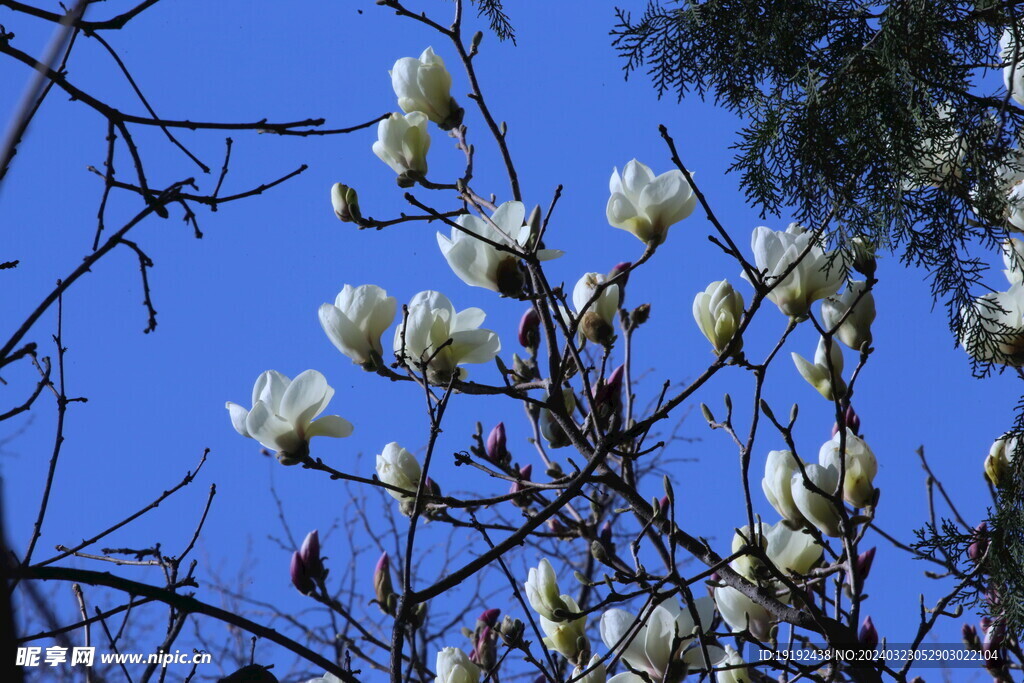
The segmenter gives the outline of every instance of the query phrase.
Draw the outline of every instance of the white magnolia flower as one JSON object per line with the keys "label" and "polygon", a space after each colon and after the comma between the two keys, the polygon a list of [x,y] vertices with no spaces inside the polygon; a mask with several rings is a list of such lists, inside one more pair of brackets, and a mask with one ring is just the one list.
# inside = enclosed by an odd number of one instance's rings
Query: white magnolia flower
{"label": "white magnolia flower", "polygon": [[335,414],[317,418],[335,393],[322,374],[315,370],[306,370],[293,380],[273,369],[260,374],[253,388],[251,411],[231,401],[226,403],[233,427],[241,435],[255,440],[268,449],[277,452],[278,459],[284,464],[294,464],[308,453],[308,442],[313,436],[346,437],[352,433],[353,425]]}
{"label": "white magnolia flower", "polygon": [[[1013,99],[1020,105],[1024,106],[1024,46],[1019,46],[1014,38],[1014,28],[1007,28],[1002,35],[1000,42],[1000,48],[1002,59],[1005,65],[1003,71],[1004,84]],[[1024,32],[1024,27],[1018,27],[1017,32]]]}
{"label": "white magnolia flower", "polygon": [[[606,683],[607,673],[606,667],[600,655],[594,655],[586,665],[575,667],[572,673],[572,677],[576,683]],[[583,671],[588,671],[585,675]]]}
{"label": "white magnolia flower", "polygon": [[794,502],[791,487],[794,473],[799,473],[798,456],[787,450],[776,450],[769,453],[766,461],[764,478],[762,480],[762,489],[769,502],[782,517],[794,525],[799,526],[803,525],[806,521]]}
{"label": "white magnolia flower", "polygon": [[385,446],[382,452],[376,456],[376,470],[380,482],[411,492],[407,495],[391,489],[385,489],[388,494],[400,502],[408,502],[413,500],[422,474],[420,466],[415,456],[396,442],[391,442]]}
{"label": "white magnolia flower", "polygon": [[773,525],[766,525],[764,533],[767,542],[766,552],[769,558],[776,567],[787,574],[796,575],[804,575],[816,564],[823,554],[823,548],[817,542],[812,535],[803,530],[795,530],[781,521]]}
{"label": "white magnolia flower", "polygon": [[948,103],[935,108],[935,116],[929,123],[929,127],[940,131],[937,136],[923,140],[920,147],[915,150],[915,163],[910,176],[904,183],[904,189],[911,190],[926,187],[940,187],[950,178],[957,176],[960,172],[967,149],[966,142],[954,126],[953,116],[954,111]]}
{"label": "white magnolia flower", "polygon": [[500,340],[494,331],[479,328],[486,316],[480,308],[470,308],[457,312],[447,297],[437,291],[424,291],[413,297],[408,306],[408,317],[396,330],[393,347],[396,354],[413,363],[428,363],[427,376],[430,382],[446,385],[454,373],[461,379],[468,373],[460,365],[472,363],[486,363],[492,360],[501,348]]}
{"label": "white magnolia flower", "polygon": [[[843,488],[845,501],[857,508],[867,507],[874,495],[873,481],[878,469],[877,459],[866,443],[847,428],[845,439],[845,476]],[[841,466],[840,451],[841,432],[837,432],[833,438],[822,446],[819,452],[819,464],[823,466],[833,466],[838,472]]]}
{"label": "white magnolia flower", "polygon": [[[715,353],[720,354],[725,351],[737,330],[744,311],[744,302],[741,294],[735,290],[727,280],[713,282],[702,292],[698,293],[694,300],[692,310],[694,318],[703,334],[711,343]],[[742,349],[742,340],[737,342],[735,351]]]}
{"label": "white magnolia flower", "polygon": [[644,242],[657,246],[663,242],[670,226],[688,217],[694,210],[697,200],[692,188],[680,170],[674,169],[656,177],[649,167],[634,159],[624,167],[621,177],[616,167],[610,179],[609,188],[611,195],[606,208],[607,218],[611,226],[629,231]]}
{"label": "white magnolia flower", "polygon": [[1004,273],[1011,285],[1017,285],[1024,284],[1024,241],[1016,238],[1009,238],[1002,243],[1002,256],[1005,267]]}
{"label": "white magnolia flower", "polygon": [[[755,547],[759,546],[763,549],[767,549],[767,539],[765,535],[770,525],[759,523],[759,533],[753,533],[749,525],[745,525],[739,528],[734,535],[732,541],[731,552],[735,553],[747,546]],[[732,569],[741,575],[753,581],[761,571],[763,564],[759,558],[752,554],[747,554],[738,557],[729,563]]]}
{"label": "white magnolia flower", "polygon": [[[437,241],[442,253],[455,274],[466,284],[491,290],[509,296],[517,296],[522,290],[523,278],[517,257],[456,228],[452,228],[451,238],[437,232]],[[511,201],[500,204],[489,221],[469,214],[462,216],[456,222],[467,230],[493,242],[514,248],[521,252],[526,249],[531,233],[530,225],[524,225],[525,207],[521,202]],[[549,260],[561,256],[563,252],[555,250],[538,250],[537,255],[540,260]]]}
{"label": "white magnolia flower", "polygon": [[426,156],[431,142],[427,127],[427,116],[417,110],[404,115],[395,112],[378,124],[378,139],[372,146],[373,153],[398,174],[398,184],[402,187],[411,187],[417,178],[425,177],[427,170]]}
{"label": "white magnolia flower", "polygon": [[[842,352],[838,343],[833,339],[830,349],[826,350],[826,339],[821,336],[816,351],[813,364],[797,353],[793,352],[791,356],[800,375],[825,398],[829,400],[844,396],[847,388],[842,377],[842,372],[844,364]],[[831,362],[831,369],[829,365],[829,358]]]}
{"label": "white magnolia flower", "polygon": [[330,340],[338,350],[356,363],[372,369],[374,357],[380,358],[383,352],[381,336],[394,320],[397,303],[395,297],[389,297],[385,290],[375,285],[363,285],[356,287],[346,284],[336,298],[334,304],[325,303],[321,305],[318,312],[321,325]]}
{"label": "white magnolia flower", "polygon": [[614,336],[613,327],[620,302],[619,284],[613,284],[604,288],[595,300],[591,303],[599,286],[605,282],[605,277],[597,273],[586,273],[575,285],[572,298],[576,316],[580,317],[579,332],[592,341],[607,346]]}
{"label": "white magnolia flower", "polygon": [[541,560],[537,568],[530,568],[527,580],[524,585],[527,598],[532,608],[541,616],[551,621],[556,621],[555,611],[567,612],[567,607],[560,593],[555,573],[549,561],[545,558]]}
{"label": "white magnolia flower", "polygon": [[392,85],[398,100],[399,107],[406,113],[421,112],[444,129],[451,129],[459,123],[455,118],[461,118],[461,112],[450,95],[452,79],[442,60],[429,46],[418,59],[409,57],[399,59],[391,71]]}
{"label": "white magnolia flower", "polygon": [[[581,657],[589,653],[589,644],[586,637],[586,623],[588,618],[584,615],[573,619],[558,621],[549,620],[542,613],[539,618],[541,628],[546,636],[543,640],[547,647],[558,652],[564,656],[571,662],[577,662]],[[580,608],[575,599],[568,595],[561,595],[560,598],[569,612],[578,613]]]}
{"label": "white magnolia flower", "polygon": [[1005,292],[993,292],[978,298],[974,304],[974,312],[979,321],[962,334],[961,343],[965,350],[979,361],[1003,364],[1017,367],[1024,365],[1024,285],[1014,284]]}
{"label": "white magnolia flower", "polygon": [[[841,519],[838,511],[833,503],[823,495],[808,488],[801,472],[795,472],[792,478],[791,486],[794,502],[804,517],[824,534],[835,538],[841,536],[840,523]],[[831,495],[837,488],[839,481],[839,472],[835,467],[809,464],[804,467],[808,480],[820,490]]]}
{"label": "white magnolia flower", "polygon": [[307,683],[342,683],[342,679],[333,674],[329,672],[325,672],[323,676],[311,679],[305,682]]}
{"label": "white magnolia flower", "polygon": [[735,667],[716,672],[716,683],[750,683],[751,680],[749,672],[749,668],[742,668],[746,663],[740,655],[738,651],[728,645],[724,648],[726,654],[724,658],[718,665],[724,667]]}
{"label": "white magnolia flower", "polygon": [[[774,287],[767,297],[776,304],[785,315],[800,319],[807,317],[812,302],[835,294],[843,283],[844,277],[841,260],[834,252],[825,252],[816,242],[817,236],[796,224],[792,224],[784,231],[775,231],[763,226],[755,228],[752,237],[752,249],[757,269],[764,274],[766,285]],[[785,278],[778,280],[795,262],[797,264]],[[744,272],[744,279],[749,279]]]}
{"label": "white magnolia flower", "polygon": [[[876,316],[876,308],[872,291],[868,289],[865,281],[851,281],[842,294],[828,298],[822,302],[822,316],[825,327],[830,330],[836,329],[835,337],[848,347],[859,352],[863,344],[872,342],[871,325]],[[852,312],[848,314],[852,306]]]}
{"label": "white magnolia flower", "polygon": [[729,586],[721,586],[714,589],[714,601],[722,617],[734,633],[741,632],[748,629],[755,638],[763,641],[768,639],[771,623],[771,617],[767,611],[738,590]]}
{"label": "white magnolia flower", "polygon": [[[703,654],[696,637],[697,625],[691,616],[689,609],[680,607],[675,598],[669,598],[653,608],[640,626],[636,625],[641,619],[625,610],[616,608],[608,610],[602,615],[600,625],[601,637],[606,647],[621,654],[622,660],[631,668],[646,674],[654,681],[666,681],[666,675],[679,669],[679,663],[684,662],[692,668],[703,667]],[[701,630],[710,632],[714,617],[715,603],[710,597],[703,597],[696,600],[694,605],[699,617]],[[717,647],[708,647],[713,666],[724,653]],[[617,683],[623,680],[616,676],[611,680]],[[678,640],[678,647],[673,648]]]}
{"label": "white magnolia flower", "polygon": [[992,445],[984,463],[984,469],[989,480],[994,486],[998,487],[1002,478],[1009,470],[1012,465],[1019,442],[1019,438],[1015,436],[1008,437],[1004,436],[996,440]]}
{"label": "white magnolia flower", "polygon": [[482,672],[478,666],[470,660],[468,656],[460,649],[453,647],[446,647],[437,653],[435,668],[436,672],[435,683],[478,683]]}

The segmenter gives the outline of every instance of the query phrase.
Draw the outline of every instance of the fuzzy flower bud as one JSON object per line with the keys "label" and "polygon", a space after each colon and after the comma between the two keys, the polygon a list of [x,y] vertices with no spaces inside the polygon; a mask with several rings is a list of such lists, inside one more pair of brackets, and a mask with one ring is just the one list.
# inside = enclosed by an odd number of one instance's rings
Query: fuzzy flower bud
{"label": "fuzzy flower bud", "polygon": [[332,186],[331,193],[331,198],[334,211],[339,220],[346,222],[358,222],[362,217],[359,208],[357,191],[355,189],[341,183],[336,183]]}
{"label": "fuzzy flower bud", "polygon": [[518,341],[524,347],[530,349],[536,349],[539,344],[540,338],[540,318],[535,308],[530,307],[524,314],[520,320],[518,330]]}
{"label": "fuzzy flower bud", "polygon": [[486,439],[486,454],[489,460],[497,464],[505,464],[509,462],[511,457],[507,450],[505,427],[503,421],[494,426]]}
{"label": "fuzzy flower bud", "polygon": [[864,620],[858,634],[858,639],[860,643],[868,649],[873,650],[878,646],[879,640],[879,635],[870,616],[867,616]]}

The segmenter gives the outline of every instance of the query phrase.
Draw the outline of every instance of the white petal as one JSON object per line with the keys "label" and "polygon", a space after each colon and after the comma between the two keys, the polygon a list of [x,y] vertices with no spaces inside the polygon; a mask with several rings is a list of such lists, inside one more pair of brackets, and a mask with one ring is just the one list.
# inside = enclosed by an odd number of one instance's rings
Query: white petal
{"label": "white petal", "polygon": [[300,429],[304,429],[324,408],[334,392],[328,385],[324,376],[316,370],[306,370],[295,378],[284,394],[279,411],[281,417],[292,422]]}
{"label": "white petal", "polygon": [[226,408],[228,409],[232,425],[239,434],[245,437],[251,437],[246,428],[245,423],[249,411],[240,405],[229,401],[226,404]]}
{"label": "white petal", "polygon": [[352,424],[348,421],[336,415],[327,415],[313,421],[306,431],[306,435],[307,439],[317,436],[321,436],[341,438],[347,437],[351,435],[354,429]]}

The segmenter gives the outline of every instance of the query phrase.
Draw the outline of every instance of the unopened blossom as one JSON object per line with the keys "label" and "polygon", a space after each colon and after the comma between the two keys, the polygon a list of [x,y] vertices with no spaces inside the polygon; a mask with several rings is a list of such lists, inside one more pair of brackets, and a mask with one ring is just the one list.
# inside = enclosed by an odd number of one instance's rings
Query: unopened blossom
{"label": "unopened blossom", "polygon": [[388,296],[385,290],[375,285],[361,285],[357,287],[346,284],[338,294],[333,304],[325,303],[320,306],[318,313],[321,326],[329,339],[340,352],[365,368],[371,369],[383,353],[381,336],[393,321],[397,306],[396,298]]}
{"label": "unopened blossom", "polygon": [[447,647],[437,653],[435,665],[436,676],[435,683],[478,683],[482,673],[480,668],[470,660],[468,656],[460,649],[453,647]]}
{"label": "unopened blossom", "polygon": [[390,488],[385,489],[389,495],[401,502],[409,502],[413,500],[422,474],[420,466],[414,455],[396,442],[391,442],[385,446],[382,452],[376,456],[376,474],[382,483],[404,490],[407,494]]}
{"label": "unopened blossom", "polygon": [[613,325],[620,303],[618,284],[612,284],[605,287],[597,294],[599,287],[605,283],[605,277],[597,273],[587,273],[577,281],[573,291],[573,305],[580,319],[579,326],[580,333],[593,342],[606,346],[610,344],[614,336]]}
{"label": "unopened blossom", "polygon": [[825,398],[830,401],[845,396],[847,387],[842,377],[842,372],[844,365],[842,352],[838,343],[834,339],[829,346],[825,337],[820,337],[816,351],[813,364],[797,353],[793,352],[791,356],[800,375]]}
{"label": "unopened blossom", "polygon": [[524,585],[527,598],[533,609],[541,616],[551,621],[557,621],[559,616],[564,621],[567,607],[560,593],[555,573],[549,561],[544,557],[536,568],[530,568],[527,580]]}
{"label": "unopened blossom", "polygon": [[719,612],[726,623],[735,634],[748,629],[752,635],[759,640],[764,641],[768,639],[771,625],[771,617],[767,611],[738,590],[729,586],[721,586],[714,589],[714,600]]}
{"label": "unopened blossom", "polygon": [[321,559],[318,533],[315,529],[306,536],[299,550],[293,553],[290,565],[290,577],[293,584],[300,592],[307,594],[315,589],[317,581],[323,579],[326,575]]}
{"label": "unopened blossom", "polygon": [[[488,289],[510,297],[520,296],[524,283],[524,277],[517,257],[514,253],[498,248],[495,244],[523,253],[527,248],[531,234],[531,226],[524,224],[525,208],[522,202],[511,201],[500,204],[489,220],[468,214],[460,216],[456,223],[464,229],[452,228],[450,238],[437,232],[437,241],[443,255],[455,274],[468,285]],[[539,260],[549,260],[561,256],[563,252],[557,250],[544,249],[536,251]]]}
{"label": "unopened blossom", "polygon": [[373,578],[374,592],[376,599],[380,606],[386,613],[390,613],[392,605],[394,593],[388,553],[384,552],[379,559],[375,567]]}
{"label": "unopened blossom", "polygon": [[[775,231],[763,226],[755,228],[752,235],[752,249],[757,269],[764,274],[764,284],[772,288],[767,297],[786,315],[798,319],[806,318],[813,302],[835,294],[843,283],[844,277],[841,260],[835,252],[825,252],[819,244],[817,235],[794,223],[784,231]],[[792,266],[792,272],[782,277]],[[745,271],[742,276],[749,280]]]}
{"label": "unopened blossom", "polygon": [[496,463],[505,464],[511,459],[507,449],[507,440],[504,422],[499,422],[490,432],[485,444],[485,451],[487,458]]}
{"label": "unopened blossom", "polygon": [[[878,465],[876,457],[865,441],[854,434],[852,430],[847,429],[845,436],[845,467],[843,487],[843,495],[846,502],[855,507],[862,508],[870,504],[874,496],[873,479],[877,473]],[[842,435],[838,432],[831,440],[822,445],[819,451],[819,464],[823,466],[833,466],[838,472],[841,468],[840,449]]]}
{"label": "unopened blossom", "polygon": [[746,663],[740,655],[738,651],[727,645],[725,648],[725,657],[715,666],[724,667],[731,667],[724,670],[721,670],[716,673],[716,683],[751,683],[749,667],[743,667]]}
{"label": "unopened blossom", "polygon": [[355,189],[341,183],[336,183],[332,186],[331,193],[332,205],[336,216],[343,222],[352,222],[359,221],[361,218],[358,202],[358,196]]}
{"label": "unopened blossom", "polygon": [[656,246],[664,242],[668,228],[689,216],[696,206],[697,198],[691,186],[681,171],[673,169],[656,177],[649,167],[634,159],[627,163],[620,176],[617,167],[613,172],[609,184],[610,196],[606,209],[606,214],[610,225],[630,232],[643,242]]}
{"label": "unopened blossom", "polygon": [[[711,344],[716,355],[724,352],[738,329],[744,310],[744,302],[741,294],[734,289],[727,280],[714,281],[703,291],[696,295],[692,308],[694,318],[701,331]],[[742,347],[742,339],[736,343],[734,351],[738,352]]]}
{"label": "unopened blossom", "polygon": [[373,153],[395,171],[398,176],[397,182],[400,187],[411,187],[417,179],[423,178],[427,172],[426,156],[431,142],[427,127],[427,116],[417,110],[407,114],[394,113],[378,123],[378,139],[372,146]]}
{"label": "unopened blossom", "polygon": [[253,406],[250,410],[230,401],[226,403],[233,427],[241,435],[255,440],[268,449],[274,451],[282,464],[295,464],[308,454],[308,442],[313,436],[346,437],[354,431],[351,423],[335,414],[317,418],[335,393],[322,374],[315,370],[306,370],[293,380],[273,369],[260,374],[253,388],[252,397]]}
{"label": "unopened blossom", "polygon": [[879,635],[870,616],[866,616],[858,633],[858,641],[865,647],[870,650],[874,650],[878,646],[879,640]]}
{"label": "unopened blossom", "polygon": [[822,303],[822,318],[826,330],[835,330],[835,337],[852,350],[859,352],[864,344],[870,345],[872,340],[871,325],[877,315],[872,291],[868,289],[865,281],[851,281],[843,293],[826,299]]}
{"label": "unopened blossom", "polygon": [[998,487],[1006,474],[1011,468],[1019,443],[1019,438],[1015,436],[1003,436],[994,441],[984,463],[984,467],[987,478],[994,486]]}
{"label": "unopened blossom", "polygon": [[769,453],[766,461],[765,472],[762,482],[762,489],[769,502],[781,516],[795,526],[802,526],[806,521],[793,500],[792,489],[792,482],[794,473],[799,473],[799,458],[790,451],[786,450],[776,450]]}
{"label": "unopened blossom", "polygon": [[[793,474],[791,486],[794,501],[804,518],[824,534],[833,537],[841,536],[839,511],[830,499],[808,487],[801,472],[797,472]],[[823,466],[809,463],[804,469],[807,479],[818,489],[829,495],[835,491],[839,482],[839,471],[833,466]]]}
{"label": "unopened blossom", "polygon": [[[619,608],[609,609],[602,614],[600,625],[601,638],[607,648],[620,654],[623,661],[631,668],[646,675],[653,681],[672,681],[689,667],[696,668],[703,666],[703,654],[697,639],[698,625],[694,621],[688,608],[681,608],[675,597],[664,600],[651,610],[646,609],[638,616]],[[700,621],[699,629],[706,633],[710,632],[715,612],[714,601],[709,597],[701,597],[694,604]],[[718,647],[708,647],[713,665],[724,654]],[[617,682],[623,680],[616,676],[612,680]],[[642,680],[634,675],[634,680]]]}
{"label": "unopened blossom", "polygon": [[391,71],[392,85],[398,100],[399,107],[405,112],[421,112],[444,130],[450,130],[461,123],[462,111],[450,94],[452,80],[443,60],[429,47],[417,58],[408,57],[399,59]]}
{"label": "unopened blossom", "polygon": [[470,308],[457,312],[447,297],[437,291],[424,291],[413,297],[408,306],[408,317],[396,330],[393,347],[396,354],[417,366],[425,362],[428,381],[438,384],[447,384],[453,376],[464,378],[468,372],[459,365],[490,362],[501,348],[500,340],[494,331],[479,328],[486,316],[480,308]]}
{"label": "unopened blossom", "polygon": [[[586,615],[556,621],[547,618],[541,613],[539,620],[541,628],[546,636],[543,641],[548,648],[558,652],[572,663],[579,663],[586,660],[590,653],[589,643],[586,636]],[[561,599],[565,605],[568,612],[579,614],[580,608],[575,599],[568,595],[560,595]]]}
{"label": "unopened blossom", "polygon": [[968,326],[961,338],[961,344],[970,355],[982,362],[990,362],[1018,367],[1024,365],[1024,285],[1016,284],[1010,287],[1008,291],[993,292],[982,296],[975,300],[973,310],[977,323],[972,325],[969,319],[965,321]]}
{"label": "unopened blossom", "polygon": [[594,655],[588,663],[575,667],[572,673],[572,679],[577,683],[606,683],[607,677],[607,671],[603,659],[600,655]]}
{"label": "unopened blossom", "polygon": [[[541,432],[551,448],[560,448],[568,446],[571,442],[569,435],[564,431],[548,408],[542,408],[539,419]],[[576,400],[575,393],[570,385],[562,388],[562,395],[566,414],[570,420],[576,409]],[[545,403],[550,402],[550,397],[546,397]]]}
{"label": "unopened blossom", "polygon": [[1024,283],[1024,241],[1016,238],[1009,238],[1002,243],[1002,257],[1005,268],[1004,273],[1011,285],[1019,285]]}

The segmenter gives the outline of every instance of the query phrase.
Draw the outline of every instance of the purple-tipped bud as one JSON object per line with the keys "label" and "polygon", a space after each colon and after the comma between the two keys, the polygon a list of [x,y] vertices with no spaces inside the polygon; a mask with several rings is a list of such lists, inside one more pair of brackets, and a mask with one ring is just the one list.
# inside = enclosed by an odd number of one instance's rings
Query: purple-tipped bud
{"label": "purple-tipped bud", "polygon": [[965,645],[966,646],[971,649],[980,649],[980,642],[978,638],[977,629],[972,625],[964,623],[962,627],[962,639]]}
{"label": "purple-tipped bud", "polygon": [[[994,623],[989,619],[985,617],[982,621],[984,632],[981,648],[986,655],[984,658],[986,668],[992,671],[1004,668],[1005,663],[1002,658],[1001,651],[1005,637],[1005,632],[1002,625]],[[989,623],[985,625],[986,620]]]}
{"label": "purple-tipped bud", "polygon": [[988,546],[988,531],[987,522],[982,522],[974,529],[974,541],[968,547],[967,553],[972,562],[978,562],[984,555]]}
{"label": "purple-tipped bud", "polygon": [[660,499],[658,504],[661,511],[665,514],[669,514],[669,499],[667,495]]}
{"label": "purple-tipped bud", "polygon": [[540,319],[539,315],[535,309],[531,307],[524,314],[521,318],[518,329],[518,341],[524,348],[534,349],[539,345],[540,337],[539,329],[540,323]]}
{"label": "purple-tipped bud", "polygon": [[563,535],[566,531],[566,527],[556,518],[549,518],[547,522],[549,528],[551,532],[557,535]]}
{"label": "purple-tipped bud", "polygon": [[297,590],[304,594],[308,594],[315,589],[315,585],[304,564],[299,551],[295,551],[291,557],[290,570],[290,577],[293,584]]}
{"label": "purple-tipped bud", "polygon": [[495,627],[500,616],[501,610],[497,608],[492,608],[484,611],[478,618],[478,622],[490,627]]}
{"label": "purple-tipped bud", "polygon": [[855,570],[861,582],[865,581],[869,575],[875,556],[877,548],[873,547],[859,554],[855,562]]}
{"label": "purple-tipped bud", "polygon": [[606,521],[602,526],[599,532],[599,539],[602,543],[606,545],[610,545],[612,541],[612,527],[610,521]]}
{"label": "purple-tipped bud", "polygon": [[879,642],[879,635],[870,616],[867,616],[863,622],[858,635],[859,642],[865,647],[872,650],[876,648]]}
{"label": "purple-tipped bud", "polygon": [[434,497],[441,497],[442,493],[439,485],[433,480],[428,476],[424,483],[425,488],[425,492]]}
{"label": "purple-tipped bud", "polygon": [[470,658],[473,661],[486,671],[492,668],[496,662],[495,656],[496,652],[496,635],[490,626],[484,626],[477,635]]}
{"label": "purple-tipped bud", "polygon": [[592,387],[595,406],[599,415],[603,417],[608,417],[621,412],[622,404],[621,397],[625,366],[621,365],[614,369],[607,379]]}
{"label": "purple-tipped bud", "polygon": [[[861,423],[859,417],[853,409],[852,406],[848,406],[843,416],[843,421],[846,427],[855,435],[859,436]],[[839,423],[834,423],[832,430],[832,436],[834,437],[839,431]]]}
{"label": "purple-tipped bud", "polygon": [[605,280],[610,280],[622,274],[615,282],[619,288],[619,298],[621,306],[625,296],[625,287],[628,281],[632,264],[631,262],[619,262],[608,274]]}
{"label": "purple-tipped bud", "polygon": [[390,563],[388,553],[384,552],[377,562],[373,577],[375,597],[381,608],[387,612],[390,598],[394,594],[390,568]]}
{"label": "purple-tipped bud", "polygon": [[[531,481],[532,469],[532,464],[529,464],[519,469],[519,474],[521,481]],[[511,485],[509,492],[511,494],[517,494],[521,493],[523,489],[519,480]]]}
{"label": "purple-tipped bud", "polygon": [[507,448],[506,434],[505,427],[503,422],[499,422],[490,432],[486,441],[486,454],[489,460],[497,464],[504,464],[508,462],[510,458]]}
{"label": "purple-tipped bud", "polygon": [[299,555],[309,577],[314,580],[323,578],[325,574],[320,554],[320,545],[317,529],[307,534],[299,550]]}

